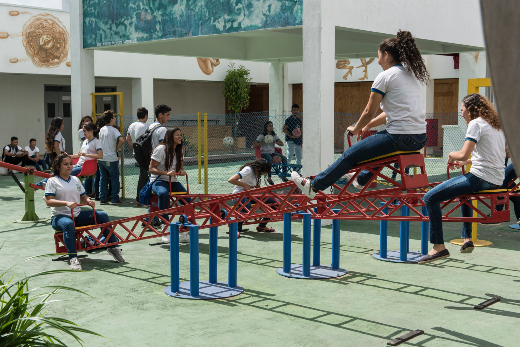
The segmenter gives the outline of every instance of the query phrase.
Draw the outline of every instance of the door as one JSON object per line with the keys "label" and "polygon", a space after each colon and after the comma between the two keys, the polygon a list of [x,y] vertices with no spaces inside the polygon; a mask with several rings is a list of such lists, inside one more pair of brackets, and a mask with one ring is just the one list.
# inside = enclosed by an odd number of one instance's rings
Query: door
{"label": "door", "polygon": [[102,113],[108,110],[113,110],[115,114],[116,113],[119,113],[117,109],[117,95],[96,95],[95,97],[96,109],[96,114],[104,114]]}
{"label": "door", "polygon": [[71,96],[70,92],[64,92],[48,91],[44,93],[45,129],[48,130],[53,119],[60,116],[64,121],[65,125],[62,134],[65,140],[67,153],[71,153],[72,149],[72,140],[78,141],[77,136],[74,136],[72,129],[71,108]]}

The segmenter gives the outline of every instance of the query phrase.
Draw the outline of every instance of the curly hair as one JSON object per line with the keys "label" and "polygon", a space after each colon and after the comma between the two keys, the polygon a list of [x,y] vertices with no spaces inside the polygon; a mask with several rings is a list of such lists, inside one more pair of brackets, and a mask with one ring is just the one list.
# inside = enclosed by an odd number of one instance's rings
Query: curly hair
{"label": "curly hair", "polygon": [[243,170],[244,168],[249,166],[252,169],[257,180],[257,182],[256,186],[260,186],[260,179],[262,174],[270,173],[272,167],[271,163],[268,160],[261,158],[247,163],[240,167],[239,171]]}
{"label": "curly hair", "polygon": [[418,80],[423,84],[429,84],[430,77],[425,65],[424,61],[412,35],[409,31],[403,31],[399,30],[396,37],[384,40],[379,46],[379,51],[383,53],[387,52],[396,62],[404,64],[409,72],[413,73]]}
{"label": "curly hair", "polygon": [[66,158],[70,158],[70,155],[64,152],[56,157],[53,161],[52,165],[53,173],[52,175],[55,176],[59,176],[60,172],[61,165],[64,159]]}
{"label": "curly hair", "polygon": [[[263,129],[263,133],[261,133],[265,136],[269,134],[268,133],[267,128],[269,124],[273,124],[273,122],[269,121],[267,121],[264,125]],[[271,132],[271,134],[273,137],[277,135],[276,134],[274,130],[274,128]]]}
{"label": "curly hair", "polygon": [[163,144],[165,145],[165,167],[168,172],[173,164],[173,157],[177,158],[176,163],[175,172],[179,173],[183,159],[183,142],[179,145],[176,146],[174,140],[174,135],[176,131],[181,131],[181,129],[177,127],[171,128],[165,132]]}
{"label": "curly hair", "polygon": [[499,120],[498,115],[494,107],[490,101],[486,97],[481,95],[477,93],[473,93],[468,95],[464,97],[462,101],[465,107],[469,112],[471,121],[479,117],[480,117],[487,121],[492,127],[498,130],[501,130],[501,126]]}
{"label": "curly hair", "polygon": [[45,135],[45,148],[48,153],[51,154],[54,152],[54,141],[56,136],[60,131],[60,129],[63,123],[63,119],[59,117],[57,117],[52,119],[51,124]]}
{"label": "curly hair", "polygon": [[82,117],[80,122],[79,125],[78,130],[81,130],[84,124],[88,122],[93,122],[93,120],[91,116],[87,115]]}

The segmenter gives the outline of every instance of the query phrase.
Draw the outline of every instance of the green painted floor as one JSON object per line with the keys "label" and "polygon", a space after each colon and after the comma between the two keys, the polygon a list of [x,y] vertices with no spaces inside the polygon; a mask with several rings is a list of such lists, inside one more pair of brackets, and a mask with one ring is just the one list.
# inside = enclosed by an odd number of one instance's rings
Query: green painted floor
{"label": "green painted floor", "polygon": [[[103,335],[106,339],[84,335],[86,346],[385,346],[389,339],[415,329],[423,329],[425,334],[401,346],[518,346],[520,335],[520,234],[509,231],[505,222],[500,226],[479,226],[479,238],[495,242],[492,247],[476,249],[472,254],[459,254],[456,245],[447,245],[452,256],[444,261],[429,265],[394,264],[374,260],[371,255],[379,244],[379,226],[377,222],[360,221],[341,223],[341,265],[350,272],[346,277],[332,280],[299,280],[280,277],[275,270],[281,266],[282,252],[281,223],[272,223],[279,232],[272,234],[247,233],[238,241],[238,283],[247,290],[236,298],[214,301],[196,301],[171,298],[164,294],[164,289],[169,283],[169,250],[163,246],[149,247],[150,240],[122,245],[127,264],[118,264],[105,252],[92,254],[81,262],[86,272],[57,274],[30,281],[32,288],[53,284],[71,286],[89,293],[93,298],[77,295],[63,295],[51,308],[49,315],[67,318]],[[18,224],[11,221],[22,217],[24,209],[23,195],[10,177],[0,177],[0,245],[0,269],[5,269],[17,262],[31,256],[54,252],[53,232],[49,224]],[[53,269],[69,269],[66,262],[52,262],[48,257],[28,261],[17,267],[15,276]],[[219,280],[227,280],[227,234],[221,228],[219,242]],[[146,210],[134,208],[128,200],[127,205],[102,207],[114,219],[141,214]],[[301,223],[293,222],[293,262],[301,263]],[[201,230],[201,279],[207,279],[208,230]],[[331,228],[323,228],[322,263],[331,263]],[[187,280],[189,272],[188,245],[181,245],[181,280]],[[399,228],[397,223],[389,223],[389,249],[397,249]],[[503,298],[500,303],[481,311],[474,310],[473,305],[498,295]],[[420,225],[411,223],[411,250],[419,249]],[[459,237],[460,224],[450,224],[445,227],[446,240]],[[38,191],[36,198],[36,210],[40,217],[48,217],[49,213]]]}

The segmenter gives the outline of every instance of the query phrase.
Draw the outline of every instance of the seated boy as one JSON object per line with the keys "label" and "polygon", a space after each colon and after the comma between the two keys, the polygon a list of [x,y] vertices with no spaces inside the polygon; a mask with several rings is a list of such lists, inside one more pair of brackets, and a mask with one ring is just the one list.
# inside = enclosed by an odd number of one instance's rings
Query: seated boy
{"label": "seated boy", "polygon": [[25,152],[26,150],[28,154],[27,157],[27,164],[30,165],[34,165],[37,171],[42,171],[40,165],[42,165],[43,169],[43,170],[47,170],[47,166],[46,162],[42,159],[40,159],[39,153],[39,149],[36,145],[36,139],[32,138],[31,137],[29,146],[25,146]]}
{"label": "seated boy", "polygon": [[4,147],[2,159],[4,162],[9,163],[15,165],[21,164],[22,168],[26,166],[27,156],[27,152],[18,145],[18,137],[12,136],[10,144]]}

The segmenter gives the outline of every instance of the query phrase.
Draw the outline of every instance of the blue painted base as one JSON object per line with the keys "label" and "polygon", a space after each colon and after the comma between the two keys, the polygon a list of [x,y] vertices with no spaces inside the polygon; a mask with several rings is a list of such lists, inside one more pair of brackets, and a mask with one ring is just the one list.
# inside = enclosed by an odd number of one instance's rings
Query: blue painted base
{"label": "blue painted base", "polygon": [[509,225],[509,228],[516,230],[520,230],[520,224],[511,224],[513,225]]}
{"label": "blue painted base", "polygon": [[199,296],[194,297],[190,296],[190,281],[180,283],[179,292],[175,293],[171,291],[171,286],[165,287],[165,293],[170,296],[177,298],[185,299],[206,300],[227,298],[239,295],[244,291],[243,287],[239,286],[232,288],[230,288],[226,282],[219,282],[212,284],[207,281],[199,281]]}
{"label": "blue painted base", "polygon": [[302,270],[303,272],[302,264],[291,264],[291,270],[288,274],[283,271],[283,267],[277,268],[277,273],[283,276],[288,277],[302,279],[325,279],[341,277],[348,274],[348,271],[342,268],[334,269],[330,266],[323,265],[310,267],[310,276],[303,276]]}
{"label": "blue painted base", "polygon": [[373,254],[372,256],[376,259],[384,261],[403,263],[418,263],[418,261],[425,255],[422,255],[420,251],[414,252],[408,252],[407,255],[407,260],[405,261],[401,261],[400,258],[400,251],[398,250],[396,251],[387,251],[387,256],[388,257],[384,258],[381,257],[379,252]]}

